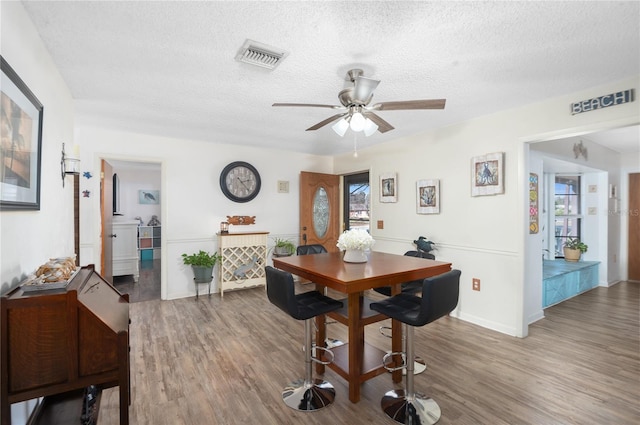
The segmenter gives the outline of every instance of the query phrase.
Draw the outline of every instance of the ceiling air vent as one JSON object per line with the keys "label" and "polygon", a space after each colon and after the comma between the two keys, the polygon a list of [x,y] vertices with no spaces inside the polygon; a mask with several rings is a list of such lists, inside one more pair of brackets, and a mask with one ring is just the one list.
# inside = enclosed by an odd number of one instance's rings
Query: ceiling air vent
{"label": "ceiling air vent", "polygon": [[270,69],[273,69],[278,66],[283,59],[288,55],[288,53],[273,47],[248,39],[244,44],[236,57],[236,60],[247,63]]}

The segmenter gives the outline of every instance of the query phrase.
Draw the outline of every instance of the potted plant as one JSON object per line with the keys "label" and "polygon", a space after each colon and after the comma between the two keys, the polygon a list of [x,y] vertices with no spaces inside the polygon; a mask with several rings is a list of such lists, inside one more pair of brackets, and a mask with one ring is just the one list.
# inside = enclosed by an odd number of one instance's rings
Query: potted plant
{"label": "potted plant", "polygon": [[212,254],[202,250],[193,254],[182,254],[183,263],[186,265],[191,265],[194,275],[196,283],[207,283],[211,281],[213,276],[213,269],[216,263],[221,260],[221,256],[217,252]]}
{"label": "potted plant", "polygon": [[588,246],[582,242],[581,242],[579,238],[568,238],[564,245],[563,249],[564,253],[565,260],[571,262],[575,262],[579,261],[582,253],[587,252]]}
{"label": "potted plant", "polygon": [[289,240],[280,238],[275,238],[274,241],[275,242],[273,248],[273,254],[277,256],[289,256],[293,254],[296,250],[296,245]]}

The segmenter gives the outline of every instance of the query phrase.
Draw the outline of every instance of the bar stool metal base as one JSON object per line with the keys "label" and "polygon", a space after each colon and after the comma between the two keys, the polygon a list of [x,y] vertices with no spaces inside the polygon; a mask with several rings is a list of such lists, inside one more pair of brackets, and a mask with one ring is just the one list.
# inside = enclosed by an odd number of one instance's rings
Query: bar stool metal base
{"label": "bar stool metal base", "polygon": [[335,398],[335,389],[329,382],[318,379],[314,379],[312,383],[306,383],[301,379],[292,383],[282,391],[282,395],[284,402],[293,409],[300,411],[315,411],[326,407],[332,404]]}
{"label": "bar stool metal base", "polygon": [[412,399],[406,397],[403,389],[388,391],[381,400],[381,406],[386,415],[396,422],[401,424],[422,425],[433,425],[441,418],[441,410],[438,404],[432,399],[416,393]]}

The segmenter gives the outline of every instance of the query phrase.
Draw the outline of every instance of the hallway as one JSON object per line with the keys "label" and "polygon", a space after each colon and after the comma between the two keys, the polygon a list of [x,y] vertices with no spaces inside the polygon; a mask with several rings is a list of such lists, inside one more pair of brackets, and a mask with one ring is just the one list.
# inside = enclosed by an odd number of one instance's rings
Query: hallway
{"label": "hallway", "polygon": [[134,284],[133,276],[129,275],[123,276],[114,276],[114,285],[117,290],[124,294],[129,294],[131,303],[154,300],[160,300],[161,292],[160,270],[161,260],[149,260],[139,261],[139,271],[140,273],[138,282]]}

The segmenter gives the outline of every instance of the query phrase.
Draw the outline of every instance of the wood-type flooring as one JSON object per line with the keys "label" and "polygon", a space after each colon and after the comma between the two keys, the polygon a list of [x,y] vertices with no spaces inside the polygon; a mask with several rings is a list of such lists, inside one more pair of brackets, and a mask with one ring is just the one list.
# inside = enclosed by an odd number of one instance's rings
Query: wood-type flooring
{"label": "wood-type flooring", "polygon": [[[416,330],[416,353],[427,360],[428,369],[415,378],[416,390],[434,398],[443,410],[439,425],[521,425],[603,424],[628,425],[640,423],[640,384],[639,283],[622,282],[609,288],[598,287],[586,293],[545,310],[545,318],[530,326],[529,337],[522,339],[508,336],[449,316]],[[268,302],[263,287],[227,293],[222,300],[218,294],[170,301],[153,300],[131,304],[131,368],[132,402],[130,408],[131,424],[175,425],[238,424],[282,425],[287,424],[393,424],[380,410],[380,399],[386,391],[394,387],[390,375],[381,375],[362,384],[362,400],[356,404],[350,403],[345,381],[329,369],[324,375],[337,389],[335,405],[313,413],[301,413],[287,407],[281,399],[281,391],[289,381],[303,376],[303,324],[289,317]],[[98,425],[118,424],[118,389],[103,391]],[[376,324],[366,329],[366,340],[386,350],[391,341],[380,335]],[[347,333],[341,324],[329,325],[329,335],[345,340]]]}

